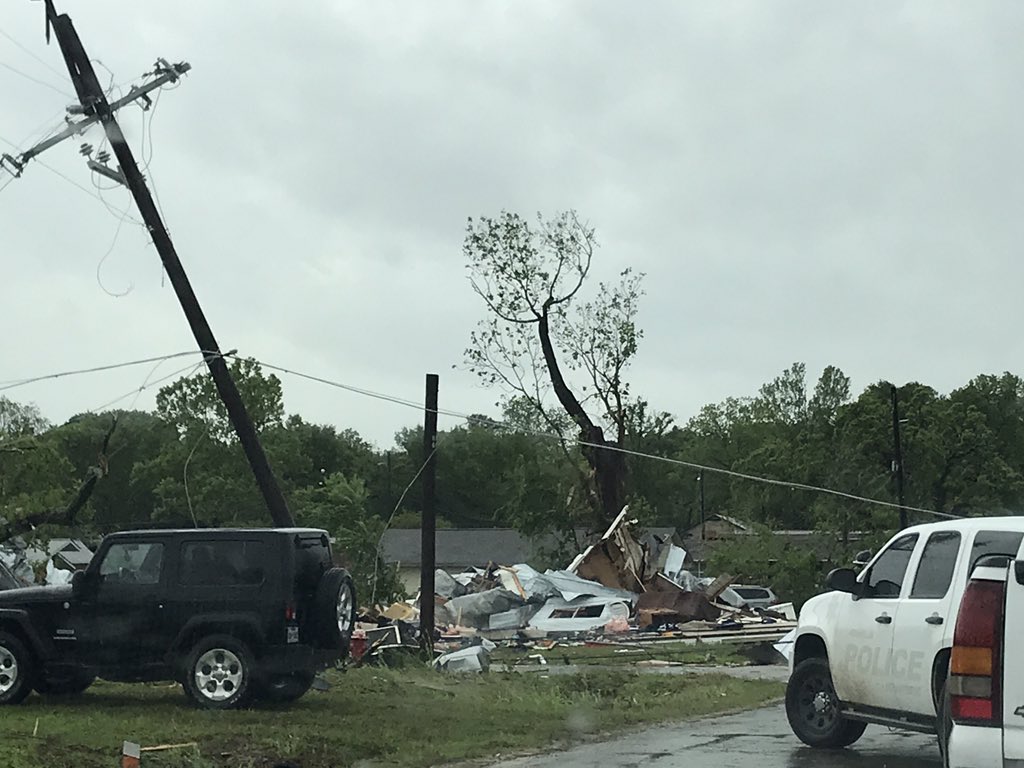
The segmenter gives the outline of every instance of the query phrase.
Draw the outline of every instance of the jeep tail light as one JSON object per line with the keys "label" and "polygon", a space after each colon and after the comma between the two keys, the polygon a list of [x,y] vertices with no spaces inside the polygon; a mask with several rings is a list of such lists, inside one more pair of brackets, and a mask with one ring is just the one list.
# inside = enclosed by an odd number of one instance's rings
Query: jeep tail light
{"label": "jeep tail light", "polygon": [[287,604],[285,607],[285,620],[288,622],[294,622],[296,619],[296,611],[295,607],[291,604]]}
{"label": "jeep tail light", "polygon": [[1002,718],[1000,696],[1001,667],[1005,581],[971,580],[963,596],[955,628],[950,664],[949,692],[951,718],[957,724],[1001,727]]}

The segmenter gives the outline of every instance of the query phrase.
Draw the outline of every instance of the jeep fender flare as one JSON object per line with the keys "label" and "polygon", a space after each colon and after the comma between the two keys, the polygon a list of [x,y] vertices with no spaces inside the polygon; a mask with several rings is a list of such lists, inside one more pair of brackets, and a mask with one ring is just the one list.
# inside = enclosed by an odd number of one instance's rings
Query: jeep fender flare
{"label": "jeep fender flare", "polygon": [[188,652],[201,637],[213,634],[226,634],[234,636],[248,645],[250,651],[259,658],[264,640],[259,624],[251,615],[240,613],[218,613],[191,617],[184,625],[174,640],[170,648],[170,657],[173,666],[180,667],[182,655]]}
{"label": "jeep fender flare", "polygon": [[24,609],[0,608],[0,628],[10,628],[16,633],[23,637],[29,650],[40,661],[48,661],[56,656],[54,644],[51,638],[43,637],[33,625],[28,612]]}

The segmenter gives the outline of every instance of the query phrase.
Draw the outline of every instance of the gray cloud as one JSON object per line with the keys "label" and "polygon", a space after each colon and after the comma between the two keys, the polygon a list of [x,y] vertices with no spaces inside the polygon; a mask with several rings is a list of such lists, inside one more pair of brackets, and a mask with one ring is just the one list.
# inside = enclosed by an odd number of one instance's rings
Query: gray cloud
{"label": "gray cloud", "polygon": [[[158,55],[192,61],[195,71],[179,89],[163,93],[154,117],[151,174],[180,252],[223,347],[368,388],[419,399],[426,370],[442,373],[442,402],[459,411],[489,410],[498,393],[482,390],[457,364],[480,309],[466,282],[460,244],[466,217],[510,208],[526,213],[576,207],[598,228],[602,279],[631,264],[649,274],[641,317],[647,334],[634,368],[635,390],[684,420],[706,402],[750,393],[794,360],[806,360],[812,372],[836,363],[861,387],[877,379],[921,380],[946,391],[978,373],[1020,369],[1019,311],[1022,169],[1017,88],[1024,55],[1014,36],[1024,11],[1017,3],[883,2],[561,3],[325,3],[295,6],[264,0],[240,7],[190,0],[169,11],[142,4],[65,0],[87,45],[121,80],[144,71]],[[0,297],[9,329],[0,339],[6,378],[191,348],[191,336],[142,230],[127,224],[101,273],[109,289],[135,288],[121,300],[108,297],[96,284],[95,269],[118,223],[100,203],[38,166],[0,195]],[[354,427],[383,445],[397,428],[420,420],[416,412],[285,378],[287,407],[310,418]],[[139,386],[144,370],[14,390],[58,420]],[[60,96],[0,69],[0,136],[19,143],[64,101]],[[7,8],[2,28],[59,68],[57,48],[42,45],[41,6],[25,3]],[[70,142],[43,159],[87,187],[91,181]],[[61,86],[57,77],[0,37],[0,60]],[[122,114],[137,151],[143,134],[137,109]]]}

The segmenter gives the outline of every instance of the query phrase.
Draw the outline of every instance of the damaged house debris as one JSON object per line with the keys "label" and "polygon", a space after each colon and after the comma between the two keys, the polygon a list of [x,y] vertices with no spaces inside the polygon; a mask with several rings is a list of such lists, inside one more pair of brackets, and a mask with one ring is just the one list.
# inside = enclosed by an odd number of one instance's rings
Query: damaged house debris
{"label": "damaged house debris", "polygon": [[[724,596],[733,581],[733,577],[699,578],[684,568],[687,553],[672,541],[672,529],[635,536],[635,524],[625,507],[601,538],[586,547],[564,569],[540,571],[523,562],[508,564],[490,562],[452,572],[439,568],[435,575],[435,650],[442,652],[434,666],[451,671],[479,671],[489,668],[489,654],[499,643],[521,648],[546,648],[557,642],[608,645],[664,642],[777,644],[796,624],[792,603],[751,610],[731,604]],[[353,655],[364,661],[389,649],[419,647],[414,622],[418,620],[421,595],[416,599],[366,611],[353,639]]]}

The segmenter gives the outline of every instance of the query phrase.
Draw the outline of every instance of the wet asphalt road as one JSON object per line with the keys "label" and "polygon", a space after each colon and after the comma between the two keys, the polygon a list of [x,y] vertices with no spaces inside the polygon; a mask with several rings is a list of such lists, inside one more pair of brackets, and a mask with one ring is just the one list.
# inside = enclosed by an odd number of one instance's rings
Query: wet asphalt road
{"label": "wet asphalt road", "polygon": [[781,705],[749,712],[670,726],[659,726],[608,741],[583,745],[550,755],[523,757],[494,764],[492,768],[855,768],[935,768],[941,764],[934,737],[896,732],[877,726],[869,726],[863,737],[850,749],[835,751],[813,750],[802,745],[790,731]]}

